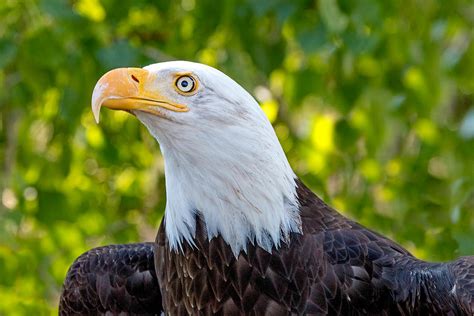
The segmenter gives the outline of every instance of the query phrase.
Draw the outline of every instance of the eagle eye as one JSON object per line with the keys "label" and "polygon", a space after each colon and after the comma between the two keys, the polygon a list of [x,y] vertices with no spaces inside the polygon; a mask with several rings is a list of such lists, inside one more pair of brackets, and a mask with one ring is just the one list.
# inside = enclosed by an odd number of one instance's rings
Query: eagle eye
{"label": "eagle eye", "polygon": [[188,94],[196,89],[196,84],[195,79],[188,75],[179,76],[175,83],[176,87],[180,93]]}

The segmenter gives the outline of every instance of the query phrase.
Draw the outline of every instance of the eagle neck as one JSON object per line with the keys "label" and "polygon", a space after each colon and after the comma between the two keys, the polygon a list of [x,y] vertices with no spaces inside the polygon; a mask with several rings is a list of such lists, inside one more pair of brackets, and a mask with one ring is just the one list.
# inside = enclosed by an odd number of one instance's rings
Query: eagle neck
{"label": "eagle neck", "polygon": [[167,203],[165,212],[166,232],[171,249],[179,251],[185,242],[195,247],[196,229],[196,217],[203,221],[208,240],[220,236],[231,248],[236,257],[242,251],[246,252],[249,244],[256,245],[270,252],[275,248],[279,248],[282,242],[286,242],[290,232],[301,232],[301,221],[296,190],[297,186],[294,174],[275,135],[268,136],[273,142],[260,144],[262,147],[255,146],[251,148],[245,145],[237,150],[233,149],[225,150],[225,145],[231,140],[223,140],[221,144],[208,144],[208,149],[194,148],[192,154],[183,147],[183,140],[171,146],[166,142],[160,142],[165,161],[165,171],[167,194]]}

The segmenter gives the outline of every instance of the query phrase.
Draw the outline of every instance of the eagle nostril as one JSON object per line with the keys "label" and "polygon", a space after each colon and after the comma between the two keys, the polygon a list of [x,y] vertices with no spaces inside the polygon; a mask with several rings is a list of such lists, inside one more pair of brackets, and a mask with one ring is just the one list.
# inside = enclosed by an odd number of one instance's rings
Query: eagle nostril
{"label": "eagle nostril", "polygon": [[140,83],[140,82],[137,77],[134,77],[136,76],[132,74],[131,77],[133,78],[131,79],[138,83]]}

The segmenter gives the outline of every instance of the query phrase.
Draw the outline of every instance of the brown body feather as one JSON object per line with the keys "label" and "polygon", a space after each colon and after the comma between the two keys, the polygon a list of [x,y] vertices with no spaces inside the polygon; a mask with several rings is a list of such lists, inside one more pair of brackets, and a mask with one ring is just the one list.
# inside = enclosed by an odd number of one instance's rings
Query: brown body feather
{"label": "brown body feather", "polygon": [[[163,296],[164,309],[171,315],[201,314],[206,315],[286,315],[290,314],[349,315],[472,315],[474,290],[474,261],[473,257],[461,259],[451,264],[435,264],[423,262],[415,258],[397,244],[347,219],[326,205],[300,182],[298,190],[303,229],[303,234],[292,234],[288,243],[271,254],[260,248],[250,245],[246,253],[242,252],[236,259],[229,246],[219,237],[208,240],[203,222],[197,219],[196,247],[185,244],[182,253],[170,251],[163,223],[158,233],[155,250],[157,272]],[[450,292],[456,282],[465,288],[461,295]],[[463,281],[455,281],[457,277],[462,277]]]}
{"label": "brown body feather", "polygon": [[59,315],[153,315],[160,314],[162,310],[161,296],[157,280],[153,258],[154,258],[153,243],[139,243],[123,245],[111,245],[90,250],[78,257],[69,270],[61,294],[59,310]]}
{"label": "brown body feather", "polygon": [[[203,222],[197,217],[196,247],[185,244],[182,252],[170,251],[165,232],[165,222],[161,225],[155,244],[124,245],[128,250],[117,251],[116,246],[103,247],[80,256],[69,271],[61,300],[60,311],[61,315],[106,313],[123,315],[156,314],[163,309],[170,315],[246,315],[293,315],[474,315],[474,257],[464,257],[450,263],[429,263],[418,260],[397,244],[347,219],[329,207],[298,181],[298,193],[302,222],[303,234],[292,234],[288,242],[270,254],[261,248],[251,245],[236,258],[227,244],[219,237],[208,240]],[[133,290],[124,284],[137,284],[143,281],[139,291]],[[155,265],[149,261],[154,246]],[[149,276],[137,278],[136,270]]]}

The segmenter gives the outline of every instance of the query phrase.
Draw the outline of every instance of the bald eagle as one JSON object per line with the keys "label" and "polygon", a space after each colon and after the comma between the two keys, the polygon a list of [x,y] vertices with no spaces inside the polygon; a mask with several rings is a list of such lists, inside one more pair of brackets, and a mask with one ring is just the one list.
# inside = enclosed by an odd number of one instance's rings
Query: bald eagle
{"label": "bald eagle", "polygon": [[212,67],[190,62],[174,61],[155,64],[142,68],[119,68],[106,73],[95,86],[92,97],[92,111],[98,123],[101,107],[128,111],[143,123],[160,145],[165,162],[166,190],[167,203],[163,220],[154,243],[115,245],[93,249],[80,256],[69,269],[60,300],[60,315],[87,314],[127,315],[132,314],[279,315],[297,314],[336,315],[474,315],[474,257],[462,257],[450,263],[429,263],[416,258],[398,244],[346,218],[322,201],[301,182],[291,168],[270,123],[254,98],[232,79]]}

